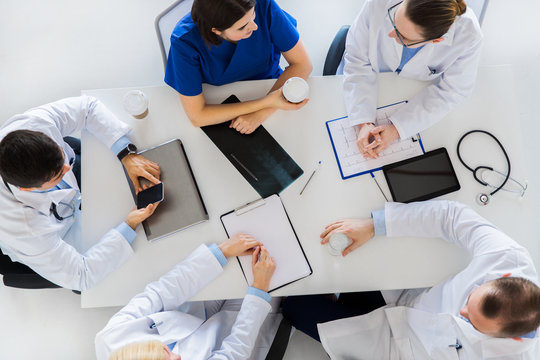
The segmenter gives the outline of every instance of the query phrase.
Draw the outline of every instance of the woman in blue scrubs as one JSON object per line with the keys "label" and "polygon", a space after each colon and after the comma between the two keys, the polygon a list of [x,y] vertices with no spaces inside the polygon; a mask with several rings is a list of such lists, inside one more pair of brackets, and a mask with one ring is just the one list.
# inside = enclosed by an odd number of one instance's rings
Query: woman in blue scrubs
{"label": "woman in blue scrubs", "polygon": [[[171,36],[171,42],[165,76],[165,82],[179,92],[182,104],[186,113],[193,124],[198,127],[225,122],[233,119],[230,126],[242,133],[251,133],[266,119],[278,109],[287,110],[295,110],[301,108],[308,100],[295,104],[290,103],[284,99],[281,93],[281,87],[288,78],[296,76],[306,79],[312,71],[312,64],[296,28],[296,20],[280,8],[274,0],[195,0],[190,14],[186,15],[176,26]],[[277,79],[267,95],[261,99],[232,104],[208,105],[202,93],[202,83],[221,85],[237,81],[259,79]],[[290,65],[284,70],[280,69],[279,62],[281,54]]]}

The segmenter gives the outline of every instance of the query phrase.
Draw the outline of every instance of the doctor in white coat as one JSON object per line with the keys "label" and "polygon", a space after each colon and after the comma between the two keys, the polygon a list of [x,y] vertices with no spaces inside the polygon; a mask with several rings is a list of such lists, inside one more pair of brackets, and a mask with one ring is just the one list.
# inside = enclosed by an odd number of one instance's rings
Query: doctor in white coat
{"label": "doctor in white coat", "polygon": [[469,208],[456,202],[440,201],[431,201],[408,204],[387,203],[385,209],[373,212],[371,219],[359,220],[343,220],[328,225],[322,235],[322,243],[326,243],[334,232],[343,232],[354,241],[343,253],[349,253],[371,239],[374,235],[427,237],[441,238],[465,249],[472,254],[472,260],[464,270],[431,288],[406,290],[384,293],[388,305],[365,315],[318,324],[318,332],[324,347],[332,359],[456,359],[538,359],[538,327],[540,323],[540,292],[536,270],[527,250],[518,244]]}
{"label": "doctor in white coat", "polygon": [[74,151],[63,138],[83,130],[89,131],[108,147],[120,158],[136,189],[140,190],[139,177],[144,177],[155,184],[159,182],[160,171],[158,165],[133,152],[137,149],[126,136],[131,129],[118,119],[97,99],[86,96],[64,99],[29,110],[8,120],[0,130],[0,249],[15,262],[24,264],[43,277],[62,287],[77,290],[86,290],[101,280],[127,260],[132,253],[131,243],[135,237],[135,228],[155,211],[156,205],[151,205],[147,208],[130,212],[125,221],[109,231],[90,248],[83,252],[80,248],[80,212],[81,194],[77,180],[72,168],[76,159]]}
{"label": "doctor in white coat", "polygon": [[[470,95],[475,82],[482,40],[481,30],[475,15],[462,0],[368,0],[348,32],[344,57],[344,98],[350,125],[359,126],[357,145],[366,158],[373,158],[398,138],[407,138],[431,126],[444,117],[459,103]],[[381,72],[395,72],[403,77],[432,82],[389,118],[392,124],[374,127],[377,102],[377,75]]]}
{"label": "doctor in white coat", "polygon": [[[257,241],[249,235],[239,234],[218,245],[201,245],[189,256],[157,281],[148,285],[143,292],[135,296],[126,306],[113,316],[103,330],[98,333],[95,340],[97,360],[126,360],[145,359],[174,360],[183,359],[187,360],[226,359],[232,360],[255,359],[261,360],[265,359],[282,317],[276,313],[279,298],[271,306],[271,297],[267,292],[270,281],[275,269],[275,263],[265,248]],[[229,256],[245,255],[252,252],[252,262],[254,281],[243,300],[212,301],[185,303],[192,297],[221,274]]]}

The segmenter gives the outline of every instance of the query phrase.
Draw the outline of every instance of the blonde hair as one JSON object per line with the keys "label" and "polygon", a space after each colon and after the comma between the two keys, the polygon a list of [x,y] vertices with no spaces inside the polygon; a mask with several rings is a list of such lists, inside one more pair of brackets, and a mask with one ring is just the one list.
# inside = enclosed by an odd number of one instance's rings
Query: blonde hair
{"label": "blonde hair", "polygon": [[126,345],[121,348],[116,350],[110,355],[109,360],[167,360],[167,355],[163,347],[164,345],[160,341],[154,340],[152,341],[133,343]]}

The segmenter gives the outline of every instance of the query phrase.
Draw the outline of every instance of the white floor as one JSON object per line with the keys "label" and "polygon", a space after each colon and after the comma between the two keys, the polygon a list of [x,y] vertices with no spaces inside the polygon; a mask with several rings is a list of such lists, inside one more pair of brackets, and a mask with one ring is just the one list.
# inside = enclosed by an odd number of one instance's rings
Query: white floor
{"label": "white floor", "polygon": [[[162,84],[163,67],[153,26],[154,17],[170,4],[172,0],[95,0],[91,1],[75,0],[0,0],[0,11],[0,123],[13,115],[34,106],[68,96],[76,96],[84,89],[152,85]],[[0,286],[0,359],[94,359],[93,338],[117,308],[92,309],[80,309],[79,297],[67,290],[47,290],[25,291]],[[491,0],[483,26],[485,41],[481,65],[510,64],[514,66],[515,83],[507,85],[514,87],[520,111],[520,123],[507,126],[521,126],[529,167],[530,196],[540,201],[538,190],[540,173],[536,156],[540,151],[540,146],[536,139],[540,131],[540,100],[538,88],[540,81],[540,31],[536,22],[540,9],[540,2],[536,0],[507,1]],[[321,75],[325,55],[332,38],[341,25],[351,23],[364,1],[358,0],[278,0],[281,6],[297,18],[302,38],[307,47],[314,65],[313,75]],[[295,332],[285,359],[327,359],[320,345],[299,332]],[[534,211],[540,215],[540,204]]]}

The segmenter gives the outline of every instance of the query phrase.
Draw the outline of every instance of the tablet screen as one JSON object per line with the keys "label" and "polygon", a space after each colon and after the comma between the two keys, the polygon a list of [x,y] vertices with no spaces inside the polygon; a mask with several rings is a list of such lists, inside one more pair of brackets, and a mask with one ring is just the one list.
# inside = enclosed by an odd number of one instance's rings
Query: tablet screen
{"label": "tablet screen", "polygon": [[394,163],[383,167],[383,171],[389,187],[392,197],[394,201],[408,203],[408,202],[428,200],[460,189],[460,185],[447,152],[445,148],[440,148],[426,153],[420,156]]}

